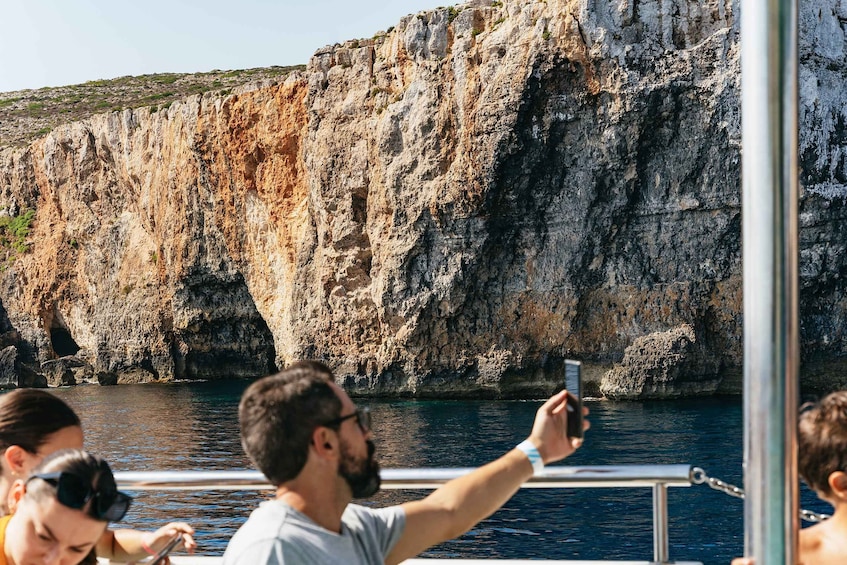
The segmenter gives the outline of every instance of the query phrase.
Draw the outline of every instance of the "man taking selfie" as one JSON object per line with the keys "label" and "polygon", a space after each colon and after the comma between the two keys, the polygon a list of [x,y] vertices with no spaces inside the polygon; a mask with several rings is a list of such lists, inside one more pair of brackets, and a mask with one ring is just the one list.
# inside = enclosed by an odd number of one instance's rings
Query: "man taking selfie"
{"label": "man taking selfie", "polygon": [[365,498],[379,491],[380,481],[368,411],[357,408],[335,380],[329,368],[318,362],[297,362],[280,373],[256,381],[244,393],[239,408],[242,444],[247,454],[276,488],[276,498],[261,504],[230,541],[224,556],[224,565],[340,564],[395,564],[415,556],[434,545],[465,533],[508,501],[521,485],[546,464],[565,458],[581,445],[583,439],[567,437],[567,391],[554,395],[538,409],[529,438],[498,459],[440,487],[424,499],[378,510],[350,503],[355,498]]}

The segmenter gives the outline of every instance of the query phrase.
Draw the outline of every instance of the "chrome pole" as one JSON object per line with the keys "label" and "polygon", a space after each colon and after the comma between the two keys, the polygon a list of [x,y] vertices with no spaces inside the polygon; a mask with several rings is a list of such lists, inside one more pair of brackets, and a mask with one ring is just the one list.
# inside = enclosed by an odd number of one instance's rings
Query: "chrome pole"
{"label": "chrome pole", "polygon": [[661,483],[653,486],[653,510],[654,558],[654,562],[660,564],[669,563],[668,513],[667,492],[667,485]]}
{"label": "chrome pole", "polygon": [[798,119],[797,58],[797,0],[742,0],[741,12],[743,273],[744,317],[744,344],[745,492],[745,553],[762,565],[795,564],[798,524],[798,495],[796,457],[796,428],[798,389],[798,228],[797,211],[798,189],[797,129]]}

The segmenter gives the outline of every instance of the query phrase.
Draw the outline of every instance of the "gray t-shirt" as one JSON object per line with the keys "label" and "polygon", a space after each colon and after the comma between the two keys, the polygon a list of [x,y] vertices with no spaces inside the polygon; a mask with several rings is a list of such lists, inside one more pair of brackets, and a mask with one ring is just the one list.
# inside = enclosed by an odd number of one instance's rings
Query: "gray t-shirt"
{"label": "gray t-shirt", "polygon": [[399,539],[405,529],[405,512],[398,506],[374,509],[352,504],[348,505],[342,517],[342,530],[340,534],[327,530],[290,506],[278,500],[271,500],[261,504],[230,540],[223,558],[223,565],[383,565],[386,557]]}

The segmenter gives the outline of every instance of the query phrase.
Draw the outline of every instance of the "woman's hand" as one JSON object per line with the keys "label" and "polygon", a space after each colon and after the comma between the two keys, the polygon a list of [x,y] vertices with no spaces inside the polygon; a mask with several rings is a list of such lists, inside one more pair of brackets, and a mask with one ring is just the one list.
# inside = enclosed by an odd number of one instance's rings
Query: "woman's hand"
{"label": "woman's hand", "polygon": [[143,541],[145,548],[157,552],[159,551],[172,540],[175,535],[181,534],[182,538],[181,544],[187,553],[193,553],[196,548],[196,543],[193,537],[194,530],[189,524],[182,522],[173,522],[165,525],[154,532],[145,532]]}
{"label": "woman's hand", "polygon": [[185,522],[171,522],[153,532],[144,532],[130,529],[106,530],[96,548],[97,555],[118,562],[131,562],[141,560],[162,550],[177,534],[181,535],[180,545],[184,547],[187,552],[193,553],[196,548],[196,543],[193,537],[194,529]]}

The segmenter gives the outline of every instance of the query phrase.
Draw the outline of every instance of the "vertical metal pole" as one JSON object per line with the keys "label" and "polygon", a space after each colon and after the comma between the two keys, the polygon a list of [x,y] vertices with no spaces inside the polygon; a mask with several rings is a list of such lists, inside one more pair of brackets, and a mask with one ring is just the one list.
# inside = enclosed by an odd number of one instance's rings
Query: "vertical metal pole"
{"label": "vertical metal pole", "polygon": [[797,203],[798,196],[797,135],[797,0],[742,0],[741,12],[742,86],[742,162],[744,338],[745,498],[745,555],[755,557],[757,565],[793,565],[796,561],[798,521],[798,493],[796,459],[796,431],[799,352],[798,313],[798,248]]}
{"label": "vertical metal pole", "polygon": [[668,514],[667,495],[667,485],[661,483],[653,485],[653,515],[654,563],[664,564],[669,562]]}

